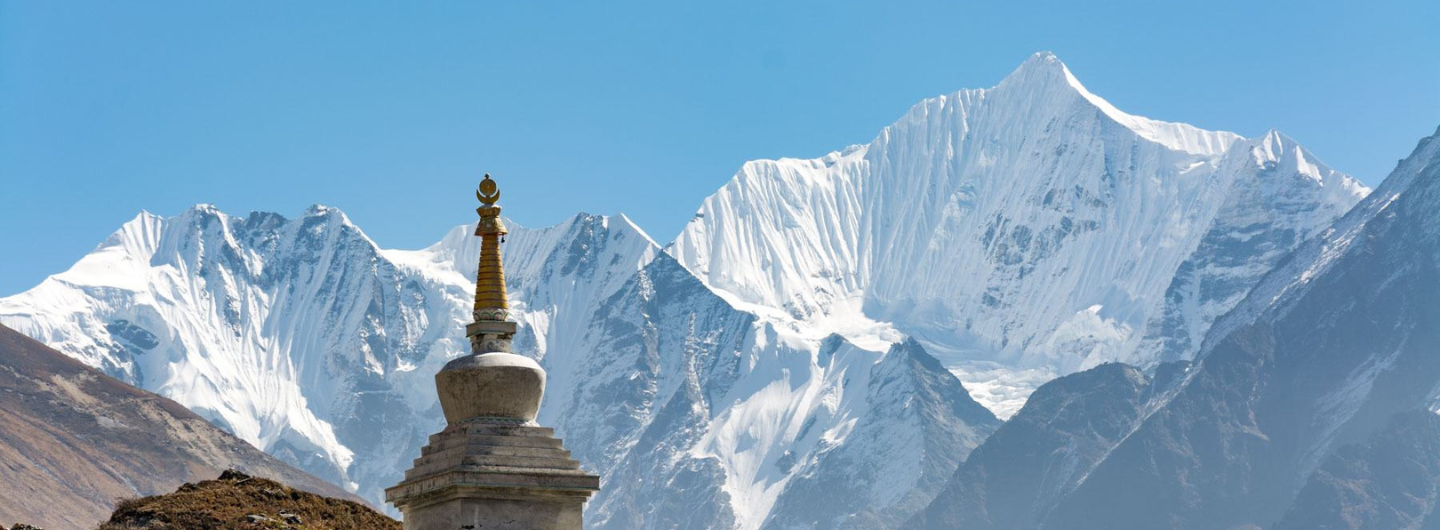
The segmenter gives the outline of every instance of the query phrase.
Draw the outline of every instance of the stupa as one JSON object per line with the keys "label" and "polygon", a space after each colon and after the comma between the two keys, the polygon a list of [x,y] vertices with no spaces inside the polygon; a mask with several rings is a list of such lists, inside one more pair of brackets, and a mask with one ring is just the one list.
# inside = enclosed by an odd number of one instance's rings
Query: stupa
{"label": "stupa", "polygon": [[581,530],[584,502],[599,489],[599,477],[582,470],[550,428],[541,427],[535,422],[543,396],[546,373],[534,360],[510,352],[516,325],[509,316],[500,246],[507,231],[500,217],[499,188],[487,173],[477,190],[479,222],[476,235],[482,238],[472,322],[465,327],[472,353],[448,362],[435,376],[439,398],[448,426],[431,438],[400,484],[386,490],[386,499],[403,513],[405,530]]}

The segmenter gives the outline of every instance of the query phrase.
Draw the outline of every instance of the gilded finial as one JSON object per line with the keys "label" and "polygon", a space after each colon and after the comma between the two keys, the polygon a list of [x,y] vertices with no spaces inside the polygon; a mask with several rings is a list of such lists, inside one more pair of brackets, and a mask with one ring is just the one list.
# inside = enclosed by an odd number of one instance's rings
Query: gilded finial
{"label": "gilded finial", "polygon": [[493,206],[500,198],[498,186],[488,173],[485,175],[476,192],[477,199],[485,206]]}
{"label": "gilded finial", "polygon": [[502,241],[507,231],[500,219],[501,208],[496,205],[501,195],[497,184],[487,172],[476,190],[476,196],[482,205],[476,211],[480,218],[480,224],[475,235],[482,236],[489,234],[494,234],[500,236]]}
{"label": "gilded finial", "polygon": [[476,195],[482,205],[476,211],[480,218],[475,234],[482,238],[473,311],[475,322],[466,328],[476,354],[494,351],[508,351],[510,338],[514,335],[515,323],[509,320],[508,304],[500,245],[508,231],[500,219],[501,208],[496,205],[501,195],[497,184],[487,173],[477,188]]}

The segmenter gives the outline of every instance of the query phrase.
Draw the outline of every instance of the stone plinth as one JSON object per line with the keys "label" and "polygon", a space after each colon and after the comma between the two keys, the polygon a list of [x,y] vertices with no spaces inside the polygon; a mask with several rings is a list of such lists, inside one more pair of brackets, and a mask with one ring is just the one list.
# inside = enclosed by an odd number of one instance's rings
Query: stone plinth
{"label": "stone plinth", "polygon": [[477,420],[451,425],[433,436],[402,482],[386,491],[386,499],[404,513],[404,525],[407,530],[456,530],[464,528],[495,530],[580,530],[584,503],[599,487],[599,477],[582,471],[550,429],[517,422]]}

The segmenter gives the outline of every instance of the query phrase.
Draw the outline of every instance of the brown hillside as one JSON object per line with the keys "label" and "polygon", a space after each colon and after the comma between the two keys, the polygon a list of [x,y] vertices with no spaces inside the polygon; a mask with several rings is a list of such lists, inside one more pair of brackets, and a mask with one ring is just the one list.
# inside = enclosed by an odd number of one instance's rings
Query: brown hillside
{"label": "brown hillside", "polygon": [[173,401],[135,388],[92,369],[4,326],[0,326],[0,526],[20,521],[51,530],[90,530],[109,516],[117,500],[171,491],[180,485],[219,475],[223,470],[234,468],[258,475],[272,477],[299,488],[331,496],[356,499],[339,488],[293,468],[217,428]]}
{"label": "brown hillside", "polygon": [[100,526],[100,530],[161,530],[184,529],[246,530],[256,529],[299,530],[400,530],[401,524],[359,503],[325,497],[289,488],[269,480],[227,470],[219,479],[183,485],[175,493],[122,501],[109,521]]}

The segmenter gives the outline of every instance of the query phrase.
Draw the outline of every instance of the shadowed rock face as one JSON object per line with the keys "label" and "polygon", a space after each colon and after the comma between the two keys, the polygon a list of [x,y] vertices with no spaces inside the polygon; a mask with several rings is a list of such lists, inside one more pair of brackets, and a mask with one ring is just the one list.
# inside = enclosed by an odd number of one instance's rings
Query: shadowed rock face
{"label": "shadowed rock face", "polygon": [[1136,368],[1121,364],[1108,364],[1054,380],[1038,388],[1026,405],[969,456],[928,508],[907,522],[906,530],[1033,528],[1056,502],[1075,488],[1086,475],[1122,438],[1132,432],[1146,410],[1178,383],[1188,363],[1169,363],[1158,368],[1153,378]]}
{"label": "shadowed rock face", "polygon": [[1369,442],[1342,447],[1312,475],[1288,513],[1275,530],[1288,530],[1431,529],[1440,528],[1440,516],[1434,513],[1440,497],[1440,417],[1427,411],[1413,411],[1397,415],[1387,429],[1376,434]]}
{"label": "shadowed rock face", "polygon": [[290,467],[217,428],[175,402],[135,388],[92,369],[10,329],[0,326],[0,469],[4,470],[0,486],[0,523],[22,521],[52,530],[90,529],[106,518],[120,499],[171,491],[184,483],[216,476],[226,468],[239,468],[258,475],[274,477],[292,486],[334,497],[355,498],[339,488]]}

